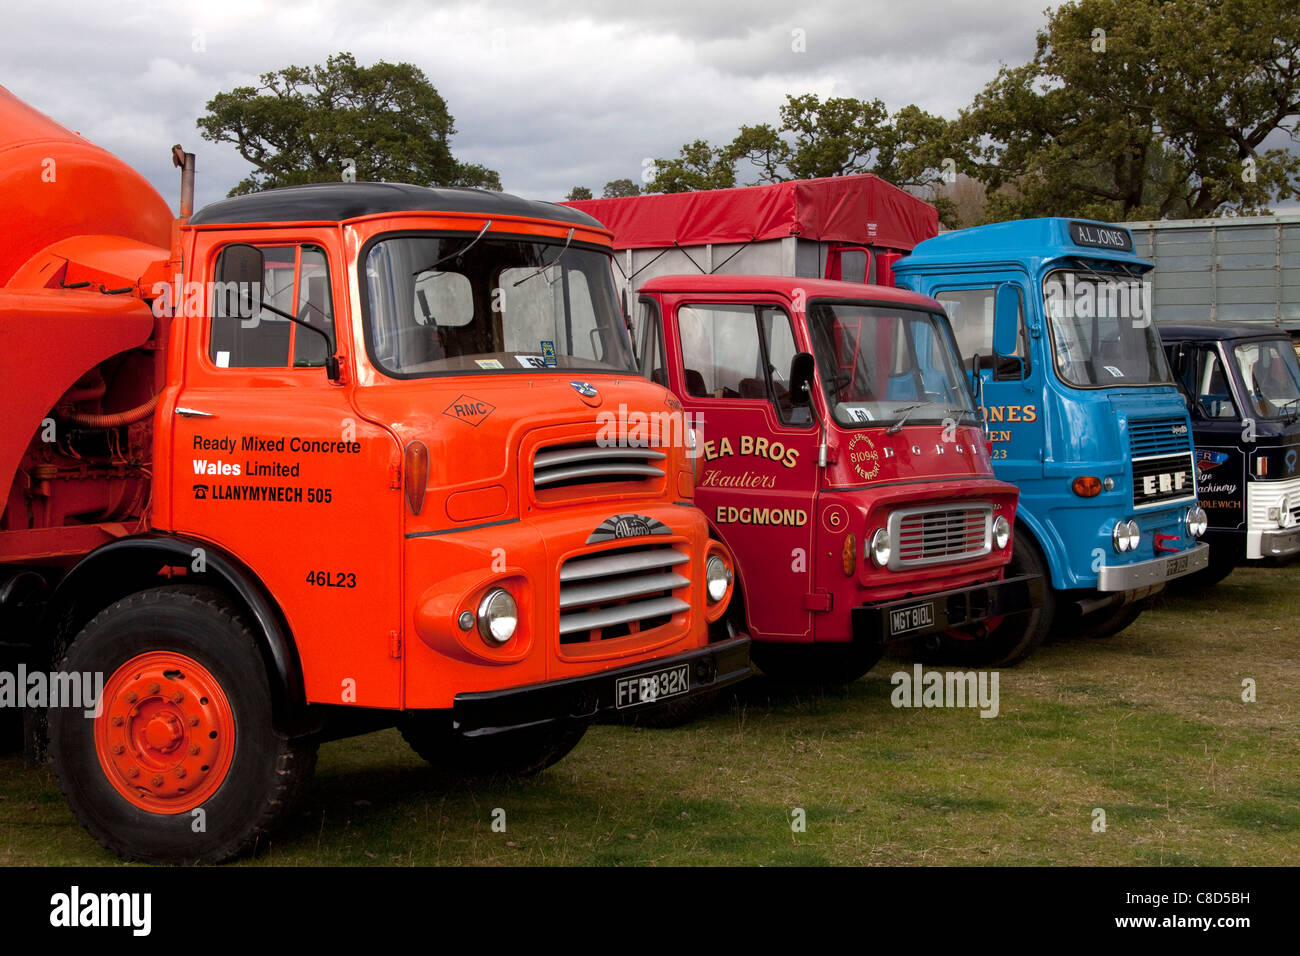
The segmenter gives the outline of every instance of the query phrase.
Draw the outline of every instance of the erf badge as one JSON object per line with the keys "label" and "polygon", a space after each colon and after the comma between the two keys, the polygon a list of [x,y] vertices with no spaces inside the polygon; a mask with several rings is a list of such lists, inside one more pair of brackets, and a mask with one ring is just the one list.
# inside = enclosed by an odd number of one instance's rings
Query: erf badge
{"label": "erf badge", "polygon": [[870,437],[864,434],[858,433],[853,436],[848,445],[848,454],[849,460],[855,472],[865,480],[872,480],[878,475],[880,468],[879,456],[873,442]]}

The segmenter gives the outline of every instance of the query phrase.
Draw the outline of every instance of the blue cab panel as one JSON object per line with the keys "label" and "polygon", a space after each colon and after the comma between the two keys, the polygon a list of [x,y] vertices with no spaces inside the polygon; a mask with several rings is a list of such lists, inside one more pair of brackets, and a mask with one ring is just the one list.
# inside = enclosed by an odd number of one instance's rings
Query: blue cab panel
{"label": "blue cab panel", "polygon": [[[1053,589],[1082,613],[1154,594],[1167,582],[1206,567],[1208,548],[1197,541],[1205,520],[1198,506],[1192,431],[1185,400],[1176,387],[1151,316],[1150,262],[1135,256],[1131,232],[1105,223],[1046,217],[954,231],[923,242],[893,266],[898,286],[935,297],[944,305],[985,410],[995,473],[1020,487],[1018,526],[1030,534],[1046,559]],[[995,326],[1004,325],[999,341],[1017,343],[1007,354],[994,354]],[[1003,294],[1004,309],[997,310],[998,290],[1009,285],[1018,295]]]}

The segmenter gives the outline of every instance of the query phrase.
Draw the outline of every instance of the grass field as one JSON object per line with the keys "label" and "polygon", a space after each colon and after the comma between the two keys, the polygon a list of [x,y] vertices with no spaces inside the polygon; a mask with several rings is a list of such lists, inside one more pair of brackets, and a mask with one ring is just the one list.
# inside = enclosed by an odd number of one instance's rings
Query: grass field
{"label": "grass field", "polygon": [[[672,731],[596,726],[570,756],[532,781],[471,786],[443,784],[391,731],[324,745],[309,802],[269,846],[234,865],[383,864],[841,864],[1300,865],[1300,630],[1295,617],[1300,568],[1240,570],[1203,596],[1169,596],[1125,632],[1101,641],[1051,643],[1019,667],[1000,673],[1000,715],[986,720],[974,709],[895,709],[889,674],[911,666],[888,659],[851,687],[815,696],[782,694],[755,680],[696,724]],[[18,757],[0,757],[0,865],[117,864],[76,824],[48,770],[23,771]],[[1244,678],[1255,680],[1257,702],[1242,702]],[[806,832],[791,830],[794,809],[805,811]],[[504,809],[506,832],[493,832],[493,812]],[[1105,810],[1106,831],[1093,831],[1096,808]]]}

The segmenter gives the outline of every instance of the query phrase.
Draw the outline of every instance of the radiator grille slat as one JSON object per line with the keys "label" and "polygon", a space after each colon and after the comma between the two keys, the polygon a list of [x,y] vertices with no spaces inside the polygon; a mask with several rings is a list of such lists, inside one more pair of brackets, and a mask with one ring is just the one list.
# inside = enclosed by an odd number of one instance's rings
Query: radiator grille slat
{"label": "radiator grille slat", "polygon": [[642,620],[647,618],[666,617],[689,609],[689,604],[682,599],[671,598],[660,598],[561,616],[560,633],[562,637]]}
{"label": "radiator grille slat", "polygon": [[560,607],[564,609],[594,603],[618,600],[689,586],[688,579],[674,572],[616,579],[565,588],[562,593]]}
{"label": "radiator grille slat", "polygon": [[640,552],[631,552],[576,559],[566,562],[561,570],[560,579],[563,583],[657,568],[665,568],[689,562],[688,556],[674,549],[657,549]]}

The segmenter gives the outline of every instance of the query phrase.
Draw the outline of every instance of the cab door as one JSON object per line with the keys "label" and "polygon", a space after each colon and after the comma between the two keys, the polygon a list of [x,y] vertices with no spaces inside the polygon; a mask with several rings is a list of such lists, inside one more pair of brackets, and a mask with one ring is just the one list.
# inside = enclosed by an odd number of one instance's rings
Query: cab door
{"label": "cab door", "polygon": [[[237,556],[263,583],[284,614],[301,656],[308,701],[380,707],[400,706],[400,494],[389,481],[396,448],[388,433],[364,420],[352,407],[350,385],[331,382],[323,365],[331,345],[317,335],[265,308],[255,312],[243,294],[215,283],[208,284],[207,308],[188,319],[184,376],[172,415],[171,524],[175,531],[213,542]],[[347,308],[342,263],[329,261],[327,239],[259,243],[263,256],[262,300],[323,330],[334,340],[336,308]],[[200,274],[215,277],[227,245],[201,240],[196,257]]]}
{"label": "cab door", "polygon": [[813,574],[815,565],[813,517],[818,475],[817,456],[820,438],[810,408],[792,403],[787,381],[792,357],[799,351],[789,310],[781,303],[737,296],[715,297],[679,296],[664,304],[669,316],[663,345],[669,386],[697,423],[702,421],[702,444],[697,464],[695,497],[717,535],[736,553],[750,630],[766,640],[812,641],[811,610],[818,606]]}
{"label": "cab door", "polygon": [[[1031,349],[1026,322],[1027,288],[1018,274],[982,275],[978,281],[943,286],[926,291],[944,305],[963,361],[968,370],[978,356],[978,382],[973,382],[982,397],[996,477],[1013,482],[1042,477],[1042,453],[1045,446],[1041,378],[1044,373]],[[1016,286],[1020,294],[1018,348],[1012,357],[994,357],[992,345],[995,304],[998,285],[1009,282]]]}

